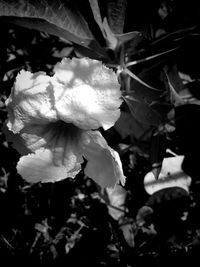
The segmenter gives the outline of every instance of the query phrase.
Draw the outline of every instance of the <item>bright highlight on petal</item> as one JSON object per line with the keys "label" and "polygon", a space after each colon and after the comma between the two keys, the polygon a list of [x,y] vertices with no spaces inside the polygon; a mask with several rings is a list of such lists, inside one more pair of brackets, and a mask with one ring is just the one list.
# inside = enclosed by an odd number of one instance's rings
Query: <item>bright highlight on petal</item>
{"label": "bright highlight on petal", "polygon": [[13,141],[13,146],[23,155],[20,160],[17,166],[18,173],[27,181],[32,183],[39,182],[53,182],[64,179],[68,177],[75,177],[77,173],[81,170],[81,165],[83,161],[83,157],[88,161],[85,170],[86,175],[95,180],[100,186],[113,188],[118,183],[124,184],[125,180],[122,169],[122,165],[118,153],[108,146],[105,140],[99,132],[94,130],[102,127],[106,130],[114,125],[120,115],[120,106],[122,102],[120,88],[116,75],[113,70],[109,69],[99,61],[87,58],[77,59],[78,58],[68,59],[64,58],[61,63],[55,65],[53,77],[47,75],[43,72],[38,72],[34,74],[23,70],[18,74],[10,95],[6,102],[8,114],[7,127],[7,132],[5,131],[8,141]]}
{"label": "bright highlight on petal", "polygon": [[[86,130],[95,129],[102,127],[106,130],[114,125],[120,115],[120,111],[119,108],[122,102],[120,88],[120,84],[118,83],[116,74],[110,69],[105,66],[100,62],[96,60],[92,60],[88,58],[80,59],[75,58],[71,59],[63,59],[62,62],[56,65],[54,70],[55,74],[53,78],[55,102],[55,107],[61,120],[75,124],[78,127]],[[66,76],[64,76],[64,72],[66,72]],[[73,72],[73,75],[70,73]]]}

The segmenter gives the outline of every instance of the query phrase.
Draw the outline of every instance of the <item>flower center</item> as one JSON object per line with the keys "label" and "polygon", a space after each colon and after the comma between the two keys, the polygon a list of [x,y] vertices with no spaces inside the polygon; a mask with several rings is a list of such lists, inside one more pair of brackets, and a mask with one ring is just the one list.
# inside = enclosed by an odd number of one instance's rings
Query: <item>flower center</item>
{"label": "flower center", "polygon": [[67,142],[68,141],[76,142],[80,138],[81,130],[77,127],[71,123],[67,123],[60,120],[61,121],[53,122],[49,123],[45,128],[45,132],[51,133],[51,140],[57,140],[61,138],[65,138]]}

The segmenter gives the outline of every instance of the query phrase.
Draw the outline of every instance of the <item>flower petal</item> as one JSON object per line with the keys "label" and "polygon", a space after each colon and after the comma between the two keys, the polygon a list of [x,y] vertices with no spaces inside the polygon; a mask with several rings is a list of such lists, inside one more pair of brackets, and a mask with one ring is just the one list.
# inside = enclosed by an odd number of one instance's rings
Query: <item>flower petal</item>
{"label": "flower petal", "polygon": [[113,126],[119,117],[120,116],[120,112],[119,108],[122,102],[120,88],[120,84],[118,83],[116,74],[110,69],[105,66],[99,61],[86,58],[79,59],[75,58],[71,59],[64,58],[62,62],[56,65],[54,69],[55,74],[52,80],[54,87],[55,107],[61,120],[72,123],[78,127],[85,130],[96,129],[102,126],[105,130]]}
{"label": "flower petal", "polygon": [[34,153],[21,157],[18,163],[17,168],[18,173],[28,182],[30,183],[43,182],[55,182],[64,179],[68,177],[74,178],[81,169],[81,162],[80,157],[78,160],[75,155],[71,153],[70,157],[68,159],[67,165],[55,166],[53,160],[53,154],[51,150],[41,148]]}
{"label": "flower petal", "polygon": [[44,72],[40,72],[33,74],[27,71],[22,70],[17,76],[15,83],[10,96],[7,100],[6,103],[8,114],[8,128],[15,133],[19,133],[27,124],[35,125],[36,124],[43,124],[53,120],[53,121],[57,119],[57,115],[54,106],[54,101],[52,91],[51,77],[47,76]]}
{"label": "flower petal", "polygon": [[83,156],[88,160],[85,170],[85,174],[92,179],[103,188],[109,187],[113,187],[120,182],[124,185],[125,181],[125,177],[123,173],[122,166],[118,153],[108,146],[105,140],[102,135],[97,131],[93,131],[83,133],[83,142],[82,146],[83,152]]}

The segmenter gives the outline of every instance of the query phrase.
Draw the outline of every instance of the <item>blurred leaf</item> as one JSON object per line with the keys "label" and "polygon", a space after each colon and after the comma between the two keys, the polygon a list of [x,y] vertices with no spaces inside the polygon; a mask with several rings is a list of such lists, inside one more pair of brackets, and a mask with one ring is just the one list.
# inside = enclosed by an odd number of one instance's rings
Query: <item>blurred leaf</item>
{"label": "blurred leaf", "polygon": [[123,32],[124,24],[125,20],[126,10],[127,0],[111,0],[107,1],[107,6],[108,22],[113,33],[116,34],[122,34]]}
{"label": "blurred leaf", "polygon": [[0,1],[0,15],[2,20],[8,22],[16,24],[21,26],[46,32],[57,36],[64,39],[64,40],[73,42],[88,48],[94,49],[96,53],[105,56],[105,52],[100,46],[94,38],[89,28],[87,23],[83,17],[70,1],[63,1],[59,0],[55,2],[49,0],[35,1],[24,1]]}

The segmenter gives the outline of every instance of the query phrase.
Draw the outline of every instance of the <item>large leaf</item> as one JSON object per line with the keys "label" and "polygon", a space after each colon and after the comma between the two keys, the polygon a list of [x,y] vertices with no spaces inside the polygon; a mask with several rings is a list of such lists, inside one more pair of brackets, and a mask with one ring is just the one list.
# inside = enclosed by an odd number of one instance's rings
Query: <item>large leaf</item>
{"label": "large leaf", "polygon": [[87,23],[83,17],[75,7],[73,6],[72,1],[64,1],[60,0],[56,1],[45,0],[27,1],[24,0],[20,1],[0,1],[0,15],[4,21],[6,21],[17,24],[21,26],[46,32],[55,35],[64,39],[65,40],[70,41],[82,46],[90,48],[95,50],[95,52],[104,56],[106,55],[103,49],[102,49],[94,38],[89,28]]}

